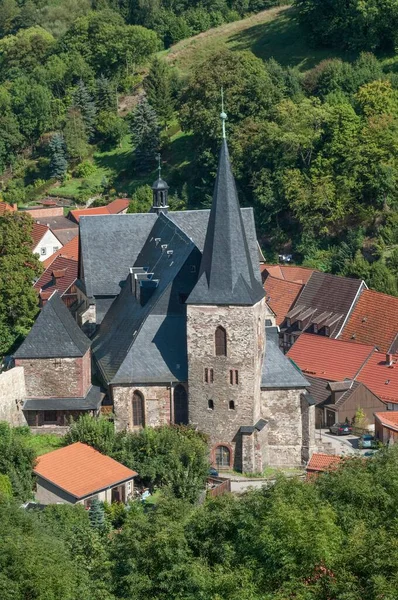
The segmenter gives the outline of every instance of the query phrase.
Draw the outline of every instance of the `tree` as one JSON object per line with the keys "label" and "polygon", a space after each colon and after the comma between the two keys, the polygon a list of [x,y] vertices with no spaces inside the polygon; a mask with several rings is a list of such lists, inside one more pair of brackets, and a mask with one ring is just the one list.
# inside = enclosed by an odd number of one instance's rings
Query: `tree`
{"label": "tree", "polygon": [[78,159],[82,160],[88,155],[88,137],[85,126],[83,117],[79,109],[71,108],[68,113],[67,118],[63,132],[64,138],[69,156],[73,159]]}
{"label": "tree", "polygon": [[133,194],[128,208],[126,213],[145,213],[149,211],[153,204],[153,193],[152,189],[149,185],[145,185],[137,188]]}
{"label": "tree", "polygon": [[96,103],[98,107],[99,111],[108,113],[109,112],[117,112],[117,97],[116,88],[114,82],[102,75],[96,80]]}
{"label": "tree", "polygon": [[174,110],[174,101],[172,96],[171,83],[171,70],[165,61],[156,57],[152,62],[151,67],[147,76],[144,80],[144,86],[149,104],[153,107],[161,122],[166,127],[172,118]]}
{"label": "tree", "polygon": [[51,158],[50,163],[50,173],[52,177],[58,180],[63,180],[65,176],[67,171],[66,148],[65,142],[63,137],[61,133],[57,133],[53,135],[49,144],[49,149]]}
{"label": "tree", "polygon": [[82,116],[86,133],[89,137],[93,136],[96,113],[96,108],[95,103],[84,82],[80,79],[77,84],[77,86],[73,96],[74,107],[79,110]]}
{"label": "tree", "polygon": [[105,527],[105,513],[103,505],[98,499],[94,498],[92,501],[89,511],[89,515],[91,526],[99,531],[103,531]]}
{"label": "tree", "polygon": [[97,418],[93,418],[88,414],[84,414],[76,421],[72,422],[67,433],[63,438],[64,445],[69,445],[76,442],[81,442],[89,445],[104,454],[110,455],[114,452],[115,436],[114,424],[107,418],[103,417]]}
{"label": "tree", "polygon": [[37,256],[32,254],[32,240],[31,233],[33,225],[33,221],[30,215],[19,212],[0,215],[0,304],[1,308],[0,325],[0,354],[5,354],[11,351],[14,344],[29,332],[38,311],[38,298],[37,293],[32,286],[32,282],[38,278],[42,271],[42,266]]}
{"label": "tree", "polygon": [[0,5],[0,37],[3,37],[8,34],[13,32],[14,26],[17,19],[20,13],[20,10],[16,1],[14,0],[1,0]]}
{"label": "tree", "polygon": [[[35,454],[34,450],[26,445],[24,437],[18,435],[18,430],[4,422],[0,422],[0,474],[8,477],[13,496],[20,501],[24,502],[31,498],[33,489],[33,475],[32,471],[35,463]],[[3,479],[3,490],[9,491],[6,480]]]}
{"label": "tree", "polygon": [[0,499],[9,498],[11,498],[13,494],[11,482],[9,476],[5,474],[0,473]]}
{"label": "tree", "polygon": [[156,113],[144,97],[139,103],[130,117],[130,128],[135,146],[134,155],[136,168],[145,171],[150,170],[155,162],[155,157],[160,145],[159,130]]}
{"label": "tree", "polygon": [[102,111],[98,113],[96,129],[105,143],[111,146],[120,145],[124,137],[128,132],[128,126],[125,120],[117,115],[115,112],[108,112]]}

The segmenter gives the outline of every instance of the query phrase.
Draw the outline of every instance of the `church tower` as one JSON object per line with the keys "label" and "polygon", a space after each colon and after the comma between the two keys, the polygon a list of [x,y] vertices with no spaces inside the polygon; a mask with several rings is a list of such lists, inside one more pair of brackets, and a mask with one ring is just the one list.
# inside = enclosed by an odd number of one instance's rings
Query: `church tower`
{"label": "church tower", "polygon": [[260,392],[262,367],[265,348],[265,307],[264,292],[261,282],[258,263],[250,253],[246,232],[231,166],[225,133],[226,114],[222,111],[223,137],[214,192],[197,284],[192,291],[187,301],[188,379],[189,393],[189,421],[210,437],[212,463],[219,469],[234,468],[244,471],[262,471],[266,444],[262,441],[261,437],[265,422],[261,420]]}
{"label": "church tower", "polygon": [[161,177],[161,158],[159,153],[158,158],[158,173],[159,171],[158,179],[154,182],[152,186],[153,196],[153,204],[151,210],[151,212],[158,214],[161,212],[166,213],[168,212],[168,193],[169,187],[165,181]]}

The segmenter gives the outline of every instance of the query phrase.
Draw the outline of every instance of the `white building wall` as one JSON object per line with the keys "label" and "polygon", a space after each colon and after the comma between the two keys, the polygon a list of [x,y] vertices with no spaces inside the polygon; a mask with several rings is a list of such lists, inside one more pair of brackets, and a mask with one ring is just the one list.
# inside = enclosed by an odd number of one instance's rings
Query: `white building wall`
{"label": "white building wall", "polygon": [[40,241],[34,249],[33,253],[39,255],[39,260],[44,261],[62,247],[63,245],[54,234],[51,230],[48,230]]}

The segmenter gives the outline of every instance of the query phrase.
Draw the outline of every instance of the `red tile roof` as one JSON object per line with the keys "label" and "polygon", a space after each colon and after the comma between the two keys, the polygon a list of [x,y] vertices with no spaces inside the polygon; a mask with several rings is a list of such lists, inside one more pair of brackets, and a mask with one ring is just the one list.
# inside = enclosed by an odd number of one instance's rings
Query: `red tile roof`
{"label": "red tile roof", "polygon": [[130,200],[126,198],[118,198],[120,199],[116,199],[106,206],[109,212],[109,214],[119,214],[128,208],[129,204],[130,204]]}
{"label": "red tile roof", "polygon": [[133,478],[137,473],[109,457],[104,455],[87,445],[79,442],[73,444],[38,457],[34,473],[77,498],[82,498],[93,494],[109,487]]}
{"label": "red tile roof", "polygon": [[17,205],[10,205],[4,202],[1,202],[0,200],[0,216],[4,214],[6,211],[13,212],[17,211]]}
{"label": "red tile roof", "polygon": [[40,292],[40,296],[44,299],[48,297],[48,293],[52,293],[57,290],[61,296],[67,291],[76,280],[78,276],[78,262],[74,260],[65,258],[58,256],[43,273],[39,279],[34,285],[34,288]]}
{"label": "red tile roof", "polygon": [[[391,367],[386,361],[386,357],[385,353],[375,351],[357,376],[357,380],[363,383],[376,395],[385,402],[398,403],[398,355],[394,355]],[[353,344],[354,347],[358,346]]]}
{"label": "red tile roof", "polygon": [[44,261],[43,262],[44,267],[46,268],[50,266],[58,256],[60,256],[78,261],[79,257],[79,237],[78,235],[68,242],[61,248]]}
{"label": "red tile roof", "polygon": [[264,288],[266,292],[266,299],[267,303],[276,315],[276,324],[279,325],[284,321],[286,315],[289,311],[303,288],[302,284],[287,281],[268,275],[264,283]]}
{"label": "red tile roof", "polygon": [[324,454],[325,453],[314,453],[311,458],[307,466],[307,471],[318,471],[322,472],[340,463],[343,458],[340,456]]}
{"label": "red tile roof", "polygon": [[387,352],[391,345],[398,331],[398,298],[371,290],[364,290],[361,295],[347,323],[344,328],[340,339],[357,343],[363,343],[375,345],[383,352]]}
{"label": "red tile roof", "polygon": [[47,231],[48,231],[49,227],[45,225],[38,223],[35,222],[33,225],[32,232],[32,237],[33,241],[32,245],[32,249],[36,248],[36,247]]}
{"label": "red tile roof", "polygon": [[395,431],[398,431],[398,411],[388,411],[384,412],[378,412],[374,414],[376,418],[382,425]]}
{"label": "red tile roof", "polygon": [[332,381],[343,381],[345,378],[354,379],[356,375],[366,360],[374,350],[372,346],[347,342],[313,334],[305,334],[304,332],[290,349],[287,355],[298,365],[303,372],[313,376]]}
{"label": "red tile roof", "polygon": [[264,270],[273,277],[283,280],[295,283],[305,284],[309,279],[314,271],[314,269],[306,268],[306,267],[282,265],[264,265],[262,270]]}

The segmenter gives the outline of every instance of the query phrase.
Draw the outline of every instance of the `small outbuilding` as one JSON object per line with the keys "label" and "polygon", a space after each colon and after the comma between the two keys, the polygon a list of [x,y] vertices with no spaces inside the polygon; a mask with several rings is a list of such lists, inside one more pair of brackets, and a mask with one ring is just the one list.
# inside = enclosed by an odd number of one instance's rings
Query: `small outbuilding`
{"label": "small outbuilding", "polygon": [[132,497],[136,472],[85,444],[78,442],[38,457],[34,472],[37,478],[37,485],[36,498],[38,502],[45,505],[58,503],[73,504],[83,504],[86,508],[90,507],[93,500],[112,502],[126,502]]}

